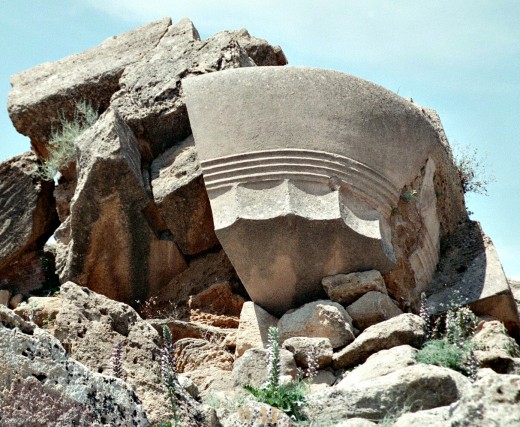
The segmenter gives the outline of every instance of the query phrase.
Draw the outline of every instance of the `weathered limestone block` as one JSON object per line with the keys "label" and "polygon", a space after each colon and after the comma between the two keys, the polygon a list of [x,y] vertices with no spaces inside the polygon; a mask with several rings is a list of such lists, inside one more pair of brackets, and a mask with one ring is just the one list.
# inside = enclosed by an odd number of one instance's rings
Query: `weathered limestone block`
{"label": "weathered limestone block", "polygon": [[15,309],[21,304],[24,299],[24,298],[23,294],[14,294],[16,295],[12,296],[9,302],[9,308],[14,309]]}
{"label": "weathered limestone block", "polygon": [[154,199],[165,222],[183,253],[189,255],[193,255],[218,245],[218,241],[215,233],[209,200],[205,189],[201,171],[194,145],[193,137],[191,136],[180,144],[173,147],[154,160],[151,169],[151,183]]}
{"label": "weathered limestone block", "polygon": [[362,382],[387,375],[400,369],[416,364],[416,356],[417,350],[408,345],[402,345],[386,350],[382,350],[370,356],[363,364],[358,366],[351,371],[346,373],[346,376],[336,386],[340,388],[347,388]]}
{"label": "weathered limestone block", "polygon": [[149,422],[141,404],[135,393],[122,380],[95,373],[82,364],[70,358],[58,340],[34,325],[24,321],[12,311],[0,305],[0,352],[2,359],[0,366],[0,401],[2,405],[0,425],[25,425],[30,419],[39,421],[44,425],[68,426],[72,424],[83,425],[93,425],[97,422],[106,425],[148,426]]}
{"label": "weathered limestone block", "polygon": [[26,153],[0,163],[0,289],[7,289],[13,292],[25,292],[39,288],[44,280],[44,276],[38,251],[42,248],[45,242],[52,234],[58,223],[55,204],[52,195],[54,183],[42,180],[39,176],[37,160],[34,154]]}
{"label": "weathered limestone block", "polygon": [[177,359],[177,369],[180,373],[192,371],[199,369],[206,368],[218,369],[228,371],[232,371],[233,367],[234,358],[231,354],[220,348],[216,345],[202,339],[186,338],[175,342],[175,355]]}
{"label": "weathered limestone block", "polygon": [[14,125],[19,132],[31,138],[31,142],[37,154],[45,156],[47,152],[45,145],[53,130],[60,129],[62,116],[69,119],[73,117],[77,101],[84,100],[103,110],[107,109],[111,95],[118,90],[121,75],[128,65],[142,60],[159,42],[171,25],[171,19],[165,18],[120,35],[111,37],[98,46],[78,54],[72,55],[55,62],[49,62],[13,76],[11,80],[12,88],[9,97],[8,106],[9,114]]}
{"label": "weathered limestone block", "polygon": [[406,413],[400,416],[391,427],[425,426],[432,427],[446,427],[450,412],[450,406],[444,406],[442,407],[419,411],[411,413]]}
{"label": "weathered limestone block", "polygon": [[30,320],[42,328],[54,320],[61,309],[62,305],[62,301],[60,297],[53,296],[55,297],[30,297],[26,303],[28,304],[20,305],[14,310],[16,314],[27,320]]}
{"label": "weathered limestone block", "polygon": [[450,416],[445,425],[470,425],[475,427],[498,426],[513,426],[520,425],[519,397],[520,383],[520,375],[499,375],[488,369],[480,370],[476,381],[468,392],[463,395],[450,411]]}
{"label": "weathered limestone block", "polygon": [[190,260],[188,268],[172,278],[170,282],[165,286],[157,296],[159,301],[173,301],[179,304],[188,303],[190,296],[197,294],[206,290],[214,283],[223,282],[235,282],[238,280],[235,271],[228,258],[222,249],[217,252],[211,252],[195,257]]}
{"label": "weathered limestone block", "polygon": [[244,303],[240,316],[239,326],[237,333],[237,338],[236,357],[240,357],[247,350],[251,348],[266,348],[268,341],[268,331],[269,327],[276,327],[278,324],[278,319],[270,314],[259,306],[250,301]]}
{"label": "weathered limestone block", "polygon": [[[191,21],[184,19],[174,25],[169,27],[157,45],[144,60],[127,68],[121,78],[120,83],[121,90],[110,101],[116,107],[139,139],[148,143],[154,157],[174,144],[183,140],[191,134],[190,126],[185,104],[182,82],[186,77],[237,67],[251,67],[257,65],[285,65],[286,61],[279,47],[272,47],[263,40],[253,38],[241,31],[225,31],[218,33],[206,40],[201,41],[198,32]],[[242,44],[247,45],[254,58],[249,57]]]}
{"label": "weathered limestone block", "polygon": [[233,383],[232,372],[212,367],[201,367],[203,368],[183,373],[183,375],[190,379],[197,386],[200,396],[203,398],[209,394],[214,395],[220,392],[227,396],[228,396],[233,388]]}
{"label": "weathered limestone block", "polygon": [[9,290],[3,289],[1,290],[0,291],[0,305],[6,306],[7,307],[9,303],[11,297],[11,293]]}
{"label": "weathered limestone block", "polygon": [[[356,271],[376,270],[388,274],[401,260],[395,254],[413,255],[412,247],[417,248],[416,261],[406,259],[412,266],[411,283],[405,284],[393,279],[393,297],[403,306],[409,304],[426,285],[437,264],[439,235],[434,186],[435,156],[445,149],[436,129],[422,111],[398,96],[366,81],[337,72],[305,68],[263,67],[227,71],[186,79],[183,83],[190,120],[211,204],[217,236],[254,302],[276,315],[324,295],[320,282],[323,277]],[[422,186],[418,187],[418,220],[426,226],[417,225],[413,243],[393,239],[390,216],[399,203],[402,190],[422,174]],[[393,248],[398,244],[408,244],[406,251]]]}
{"label": "weathered limestone block", "polygon": [[371,291],[376,291],[382,293],[387,293],[386,287],[382,276],[380,272],[376,270],[361,272],[356,272],[348,274],[340,274],[326,277],[322,279],[322,284],[325,291],[331,300],[339,303],[343,305],[349,305],[364,294]]}
{"label": "weathered limestone block", "polygon": [[479,331],[472,337],[471,341],[475,349],[474,354],[481,368],[490,368],[499,373],[512,373],[515,369],[515,357],[520,357],[520,346],[507,333],[503,324],[498,321],[494,320],[492,321],[484,321],[479,324]]}
{"label": "weathered limestone block", "polygon": [[204,312],[233,316],[240,316],[243,306],[245,302],[244,298],[238,295],[233,292],[233,286],[228,282],[222,282],[211,285],[208,289],[190,297],[188,303],[189,308],[193,310],[200,310]]}
{"label": "weathered limestone block", "polygon": [[287,339],[293,337],[315,337],[328,338],[333,348],[341,347],[353,341],[354,339],[354,329],[352,325],[352,320],[345,309],[340,304],[325,300],[320,300],[308,303],[298,309],[292,310],[283,315],[278,322],[279,333],[280,341],[283,342]]}
{"label": "weathered limestone block", "polygon": [[337,422],[346,418],[357,417],[380,420],[390,413],[398,413],[406,408],[411,412],[423,409],[445,406],[457,401],[470,386],[470,381],[460,373],[447,368],[417,364],[400,369],[387,375],[346,388],[333,387],[322,392],[311,395],[307,398],[308,406],[304,407],[304,412],[314,423]]}
{"label": "weathered limestone block", "polygon": [[[161,341],[160,334],[128,305],[114,301],[70,282],[61,286],[62,307],[56,318],[53,332],[74,359],[96,372],[113,375],[112,355],[116,345],[122,342],[122,367],[126,382],[133,387],[142,404],[151,423],[165,422],[168,417],[170,407],[166,390],[160,376]],[[198,412],[205,413],[205,409],[186,392],[179,392],[178,397],[181,417],[184,425],[191,425],[193,415]],[[201,426],[211,425],[201,421]]]}
{"label": "weathered limestone block", "polygon": [[333,367],[336,369],[357,365],[364,362],[369,356],[382,350],[403,345],[409,345],[415,347],[419,347],[425,339],[424,322],[420,317],[412,314],[403,314],[372,326],[363,331],[351,344],[333,355]]}
{"label": "weathered limestone block", "polygon": [[[239,358],[235,360],[233,367],[233,381],[235,387],[242,387],[249,384],[258,387],[268,381],[269,365],[268,349],[253,348],[248,350]],[[297,377],[298,373],[297,367],[292,353],[284,349],[280,349],[281,377],[290,377],[293,379]]]}
{"label": "weathered limestone block", "polygon": [[403,313],[388,295],[380,292],[370,291],[365,294],[360,298],[346,308],[353,321],[353,325],[359,330],[363,330],[375,324],[399,315]]}
{"label": "weathered limestone block", "polygon": [[83,133],[77,142],[78,154],[78,183],[71,205],[71,214],[67,220],[69,235],[64,238],[64,243],[69,243],[64,267],[60,274],[61,282],[70,280],[116,300],[133,304],[137,300],[144,301],[147,297],[161,294],[163,288],[176,275],[188,267],[167,228],[163,223],[147,193],[140,169],[141,159],[137,142],[131,130],[126,125],[115,110],[109,108],[92,127]]}
{"label": "weathered limestone block", "polygon": [[293,337],[283,341],[283,347],[293,353],[296,363],[299,367],[308,368],[310,362],[314,362],[321,369],[329,365],[332,361],[333,349],[329,339],[325,338],[297,337]]}
{"label": "weathered limestone block", "polygon": [[462,305],[468,305],[476,315],[489,315],[503,322],[509,331],[520,337],[520,318],[514,297],[491,239],[483,232],[478,222],[465,221],[447,242],[445,251],[428,292],[429,296],[427,303],[431,312],[435,314],[442,312],[447,303],[454,301]]}

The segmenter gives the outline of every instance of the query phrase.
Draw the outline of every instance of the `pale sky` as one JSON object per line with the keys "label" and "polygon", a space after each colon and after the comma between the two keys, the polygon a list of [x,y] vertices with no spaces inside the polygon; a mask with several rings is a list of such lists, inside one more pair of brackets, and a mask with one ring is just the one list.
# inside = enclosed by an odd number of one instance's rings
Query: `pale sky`
{"label": "pale sky", "polygon": [[372,81],[415,101],[438,111],[450,142],[476,147],[482,155],[487,155],[486,165],[497,181],[489,186],[489,196],[467,196],[468,207],[473,213],[472,218],[481,222],[485,231],[494,241],[508,277],[520,279],[520,206],[518,166],[520,159],[520,0],[429,0],[347,0],[329,1],[287,0],[283,1],[191,0],[0,0],[2,11],[0,18],[0,102],[4,106],[0,111],[0,162],[29,148],[27,138],[15,133],[6,111],[10,75],[47,61],[53,61],[96,45],[106,38],[168,15],[175,22],[186,16],[193,21],[203,39],[219,31],[246,28],[254,35],[282,47],[290,64],[334,69]]}

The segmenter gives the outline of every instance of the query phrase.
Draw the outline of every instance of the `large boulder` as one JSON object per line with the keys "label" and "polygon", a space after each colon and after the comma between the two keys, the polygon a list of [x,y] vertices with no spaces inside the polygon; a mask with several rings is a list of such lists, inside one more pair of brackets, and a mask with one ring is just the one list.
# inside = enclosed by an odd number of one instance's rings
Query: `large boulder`
{"label": "large boulder", "polygon": [[2,354],[2,363],[0,367],[0,404],[2,408],[0,415],[0,424],[7,426],[26,425],[30,426],[45,425],[68,426],[73,424],[80,425],[113,425],[148,426],[149,422],[142,405],[136,395],[124,381],[95,372],[70,357],[58,340],[31,323],[25,321],[5,307],[0,306],[0,354]]}
{"label": "large boulder", "polygon": [[479,372],[477,380],[468,392],[463,395],[459,402],[456,403],[451,411],[450,417],[447,425],[451,425],[465,427],[476,427],[495,426],[506,427],[520,425],[519,395],[520,385],[520,375],[499,375],[490,370],[485,369]]}
{"label": "large boulder", "polygon": [[344,305],[349,305],[366,293],[372,291],[383,293],[387,293],[385,283],[380,272],[376,270],[370,270],[363,272],[357,272],[346,274],[340,274],[332,276],[328,276],[322,279],[322,284],[324,289],[331,300]]}
{"label": "large boulder", "polygon": [[280,318],[278,325],[281,343],[290,337],[320,337],[329,339],[333,348],[341,347],[353,341],[354,339],[354,330],[352,326],[352,320],[345,309],[340,304],[327,300],[320,300],[308,303],[297,309],[289,311]]}
{"label": "large boulder", "polygon": [[6,289],[12,292],[25,292],[39,288],[45,280],[41,257],[39,252],[58,224],[56,209],[52,194],[54,186],[54,182],[44,181],[39,174],[39,167],[35,155],[29,152],[0,163],[0,289]]}
{"label": "large boulder", "polygon": [[154,199],[161,214],[166,224],[171,231],[175,240],[184,254],[193,255],[218,245],[218,241],[215,233],[209,200],[205,189],[201,171],[194,145],[193,137],[191,135],[183,142],[168,150],[153,161],[151,169],[151,183]]}
{"label": "large boulder", "polygon": [[304,410],[309,419],[317,423],[337,422],[346,418],[357,417],[366,418],[372,420],[382,420],[387,414],[399,413],[405,408],[410,412],[449,405],[459,399],[465,390],[469,388],[471,383],[466,377],[450,369],[435,366],[415,365],[400,369],[390,374],[354,385],[345,388],[333,387],[322,392],[311,395],[307,398],[308,404]]}
{"label": "large boulder", "polygon": [[[186,79],[183,83],[190,119],[214,218],[216,233],[254,302],[276,315],[323,296],[322,277],[358,271],[377,270],[384,274],[389,292],[402,308],[416,305],[421,292],[425,290],[435,270],[439,257],[440,239],[454,228],[464,214],[463,193],[450,153],[432,119],[417,106],[382,88],[355,77],[331,71],[305,68],[275,67],[250,67]],[[450,191],[452,209],[438,206],[441,189]]]}
{"label": "large boulder", "polygon": [[372,326],[363,331],[353,342],[343,349],[333,355],[333,365],[335,369],[343,368],[357,365],[363,362],[371,355],[385,349],[403,345],[409,345],[415,347],[419,347],[423,342],[425,338],[425,334],[424,321],[418,316],[411,314],[403,314]]}
{"label": "large boulder", "polygon": [[156,208],[147,192],[141,171],[141,160],[139,145],[132,132],[121,118],[117,111],[111,108],[77,140],[78,156],[78,184],[71,205],[71,213],[68,219],[68,236],[57,235],[59,242],[67,244],[66,257],[60,276],[62,283],[69,280],[88,287],[113,299],[133,304],[138,300],[143,301],[152,295],[160,294],[161,290],[175,276],[187,267],[183,257],[167,228],[156,213]]}
{"label": "large boulder", "polygon": [[171,19],[165,18],[120,35],[111,37],[96,47],[78,54],[72,55],[55,62],[48,62],[13,76],[11,80],[12,89],[9,96],[8,107],[9,114],[14,125],[19,132],[31,138],[31,142],[37,154],[45,156],[47,152],[46,144],[52,133],[60,128],[63,117],[71,120],[74,115],[76,103],[82,99],[105,111],[113,94],[119,90],[119,80],[127,65],[140,61],[152,51],[171,26]]}
{"label": "large boulder", "polygon": [[389,374],[403,368],[416,364],[416,356],[417,350],[408,345],[402,345],[386,350],[382,350],[368,357],[366,361],[349,372],[347,372],[345,377],[336,385],[340,388],[346,388],[357,385],[359,383]]}
{"label": "large boulder", "polygon": [[293,353],[297,366],[308,369],[310,364],[318,368],[321,369],[329,365],[332,361],[333,348],[328,338],[296,337],[286,339],[283,343],[283,347]]}
{"label": "large boulder", "polygon": [[[131,303],[158,295],[168,300],[175,297],[178,282],[171,282],[187,266],[177,245],[191,257],[219,245],[214,234],[208,198],[202,180],[195,150],[182,144],[161,156],[162,153],[191,134],[181,83],[185,77],[234,67],[264,65],[285,65],[286,60],[281,49],[251,36],[245,31],[224,31],[202,42],[192,23],[186,18],[175,25],[167,18],[105,41],[97,47],[54,63],[45,64],[14,76],[8,111],[18,130],[29,136],[39,158],[49,157],[48,143],[52,133],[61,129],[62,121],[75,119],[77,104],[83,101],[95,107],[102,116],[95,125],[76,140],[76,161],[63,169],[56,192],[62,225],[56,234],[56,264],[62,282],[71,279],[114,298]],[[180,286],[185,291],[180,302],[188,300],[190,290],[184,281]],[[170,292],[162,292],[169,285],[174,289]],[[23,261],[30,265],[32,258]]]}
{"label": "large boulder", "polygon": [[[184,97],[183,80],[189,77],[237,67],[253,67],[257,65],[285,65],[287,61],[283,55],[276,54],[281,48],[268,45],[265,41],[251,37],[246,31],[225,31],[218,33],[203,42],[192,22],[186,18],[174,25],[170,26],[157,45],[144,60],[127,68],[120,79],[121,90],[112,97],[111,103],[118,108],[125,120],[140,139],[149,143],[154,157],[177,142],[184,140],[191,132]],[[249,51],[255,56],[251,58],[241,45],[249,45]],[[260,48],[269,54],[256,54],[255,45]]]}
{"label": "large boulder", "polygon": [[[133,387],[152,423],[164,422],[169,413],[170,406],[166,389],[162,382],[160,375],[161,341],[159,333],[145,321],[128,305],[114,301],[70,282],[61,286],[62,307],[56,318],[53,332],[74,359],[96,372],[113,375],[113,351],[119,343],[122,349],[121,354],[122,370],[126,382]],[[204,409],[185,392],[178,396],[181,416],[189,423],[196,412],[204,413]]]}
{"label": "large boulder", "polygon": [[240,357],[247,350],[251,348],[265,348],[268,343],[268,331],[269,327],[276,327],[278,323],[278,319],[270,314],[262,308],[250,301],[244,303],[240,316],[240,320],[237,335],[236,357]]}
{"label": "large boulder", "polygon": [[429,297],[427,303],[431,314],[438,314],[446,310],[452,300],[461,305],[468,305],[476,315],[490,315],[503,322],[511,333],[520,336],[520,319],[518,310],[514,297],[492,241],[483,231],[479,223],[469,220],[461,223],[458,229],[446,242],[442,258],[428,291]]}
{"label": "large boulder", "polygon": [[202,339],[186,338],[180,340],[175,343],[175,354],[177,361],[177,369],[180,373],[192,371],[205,368],[208,369],[215,369],[228,371],[232,371],[233,367],[234,357],[230,354],[215,344]]}
{"label": "large boulder", "polygon": [[385,293],[374,291],[370,291],[365,294],[347,307],[345,308],[353,320],[353,324],[358,330],[363,330],[375,324],[399,315],[403,313],[393,300]]}

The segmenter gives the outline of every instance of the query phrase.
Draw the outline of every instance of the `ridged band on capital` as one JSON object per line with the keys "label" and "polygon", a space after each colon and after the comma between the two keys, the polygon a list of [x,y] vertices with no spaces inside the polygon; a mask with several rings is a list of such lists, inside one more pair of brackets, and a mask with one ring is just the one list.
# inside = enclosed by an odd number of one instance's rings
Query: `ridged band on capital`
{"label": "ridged band on capital", "polygon": [[330,185],[332,178],[337,178],[348,186],[352,191],[360,193],[381,208],[387,210],[396,205],[399,197],[399,190],[386,177],[367,165],[345,156],[320,151],[296,149],[279,149],[275,150],[265,150],[233,155],[207,160],[201,162],[205,183],[208,192],[244,183],[285,180],[315,182]]}

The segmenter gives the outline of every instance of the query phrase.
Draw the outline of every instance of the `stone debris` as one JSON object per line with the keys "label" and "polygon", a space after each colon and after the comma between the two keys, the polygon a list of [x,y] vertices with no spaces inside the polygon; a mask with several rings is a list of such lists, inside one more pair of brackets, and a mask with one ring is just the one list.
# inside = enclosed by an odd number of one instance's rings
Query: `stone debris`
{"label": "stone debris", "polygon": [[348,274],[340,274],[333,276],[328,276],[322,279],[322,284],[324,289],[331,300],[339,303],[345,306],[351,304],[368,292],[374,291],[387,294],[386,287],[382,276],[380,272],[376,270],[372,270],[364,272],[356,272]]}
{"label": "stone debris", "polygon": [[278,319],[270,314],[262,308],[250,301],[244,303],[240,316],[239,326],[237,333],[237,338],[236,357],[241,357],[246,350],[253,348],[266,348],[268,341],[268,331],[269,327],[276,327],[278,324]]}
{"label": "stone debris", "polygon": [[369,356],[382,350],[402,345],[409,345],[417,348],[421,346],[425,338],[424,323],[422,319],[418,316],[406,313],[390,319],[372,326],[363,331],[352,343],[333,355],[333,368],[338,369],[357,365],[368,358]]}
{"label": "stone debris", "polygon": [[354,329],[352,325],[352,320],[345,309],[340,304],[327,300],[320,300],[308,303],[297,309],[288,312],[282,316],[278,322],[280,341],[283,342],[289,338],[294,337],[310,337],[327,338],[335,349],[346,345],[354,340]]}
{"label": "stone debris", "polygon": [[391,298],[387,294],[374,291],[369,291],[346,308],[347,311],[352,318],[353,324],[356,328],[362,331],[368,327],[383,321],[399,315],[403,313]]}

